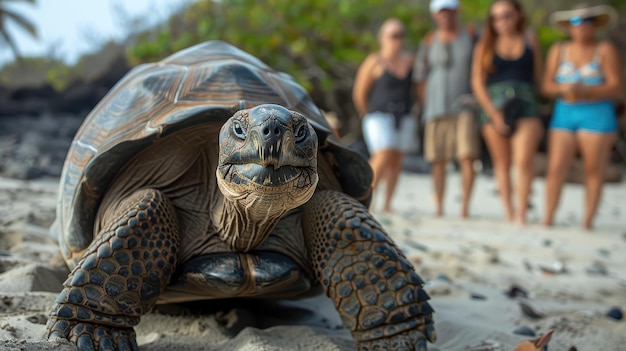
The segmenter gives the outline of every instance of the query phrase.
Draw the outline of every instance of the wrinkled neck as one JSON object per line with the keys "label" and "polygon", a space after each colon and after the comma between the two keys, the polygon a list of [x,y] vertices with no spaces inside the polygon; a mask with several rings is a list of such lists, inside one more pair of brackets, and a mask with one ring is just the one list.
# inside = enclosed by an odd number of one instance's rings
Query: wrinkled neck
{"label": "wrinkled neck", "polygon": [[224,199],[223,210],[219,219],[221,229],[220,234],[220,239],[227,243],[234,251],[246,252],[252,250],[260,245],[269,235],[276,225],[287,212],[291,209],[285,205],[285,201],[270,201],[259,197],[253,196],[235,200]]}

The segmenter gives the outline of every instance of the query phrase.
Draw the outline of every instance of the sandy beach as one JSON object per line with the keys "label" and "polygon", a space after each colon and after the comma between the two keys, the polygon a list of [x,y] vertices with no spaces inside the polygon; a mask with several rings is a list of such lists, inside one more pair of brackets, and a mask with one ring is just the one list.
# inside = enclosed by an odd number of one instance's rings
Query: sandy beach
{"label": "sandy beach", "polygon": [[[522,228],[505,222],[493,178],[479,175],[474,190],[470,220],[458,219],[460,207],[460,181],[457,174],[449,174],[446,201],[446,217],[434,218],[429,176],[405,173],[401,177],[391,216],[374,210],[375,215],[415,265],[417,271],[427,283],[426,289],[432,298],[438,341],[429,346],[429,350],[449,351],[512,350],[519,342],[532,339],[549,330],[555,330],[549,351],[567,351],[574,347],[579,351],[617,351],[626,349],[626,322],[605,316],[610,309],[625,310],[626,304],[626,184],[607,184],[593,232],[578,229],[583,210],[583,186],[574,184],[566,185],[554,228],[544,228],[538,224],[543,210],[543,179],[537,179],[534,184],[529,226]],[[354,343],[328,299],[322,295],[302,300],[259,303],[233,302],[227,306],[208,303],[199,305],[161,306],[143,318],[137,329],[139,348],[144,351],[171,350],[354,350]],[[70,344],[43,342],[47,314],[68,273],[47,230],[53,219],[58,179],[52,178],[29,181],[0,178],[0,350],[75,350]]]}

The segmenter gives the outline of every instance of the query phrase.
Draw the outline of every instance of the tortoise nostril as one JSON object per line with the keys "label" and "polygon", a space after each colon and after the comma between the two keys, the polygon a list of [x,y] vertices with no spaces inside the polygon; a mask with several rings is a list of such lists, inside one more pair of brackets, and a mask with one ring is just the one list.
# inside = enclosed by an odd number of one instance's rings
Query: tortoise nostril
{"label": "tortoise nostril", "polygon": [[260,133],[264,140],[277,139],[282,138],[284,130],[284,127],[278,122],[274,120],[267,120],[264,124],[260,126]]}

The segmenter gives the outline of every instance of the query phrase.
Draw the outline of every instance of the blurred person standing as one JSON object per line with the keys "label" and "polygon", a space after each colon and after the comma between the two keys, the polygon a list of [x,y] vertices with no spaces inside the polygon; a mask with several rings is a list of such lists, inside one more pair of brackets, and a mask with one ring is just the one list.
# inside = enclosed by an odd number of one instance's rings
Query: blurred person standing
{"label": "blurred person standing", "polygon": [[412,103],[411,94],[411,78],[414,59],[413,55],[403,50],[406,31],[402,22],[397,19],[393,18],[385,21],[378,32],[379,51],[368,55],[358,69],[353,88],[353,101],[362,120],[363,135],[370,154],[370,163],[374,174],[372,186],[375,190],[381,183],[385,182],[385,194],[383,211],[391,213],[391,203],[398,179],[402,169],[402,162],[404,154],[413,148],[416,143],[416,120],[410,113]]}
{"label": "blurred person standing", "polygon": [[458,24],[458,0],[431,0],[430,11],[437,28],[423,39],[418,49],[413,76],[413,80],[417,87],[418,100],[422,111],[422,118],[425,122],[424,145],[424,153],[426,160],[430,163],[436,203],[436,216],[443,216],[443,209],[446,178],[446,165],[452,158],[458,158],[462,177],[462,199],[461,218],[469,217],[469,204],[475,176],[473,164],[479,153],[479,142],[477,126],[472,111],[463,108],[462,101],[470,96],[470,82],[471,60],[475,34]]}
{"label": "blurred person standing", "polygon": [[596,29],[613,25],[618,18],[614,8],[604,5],[591,7],[584,5],[579,5],[568,11],[559,11],[552,14],[550,18],[551,23],[569,34],[570,40],[553,44],[549,51],[546,70],[542,87],[544,94],[557,99],[549,127],[549,141],[548,148],[549,160],[546,184],[546,211],[543,223],[548,226],[552,225],[564,182],[571,164],[578,149],[582,157],[584,165],[585,200],[585,213],[582,223],[583,228],[590,229],[597,209],[604,182],[604,173],[609,159],[610,151],[616,139],[617,121],[615,101],[623,96],[623,67],[616,47],[609,42],[596,40]]}
{"label": "blurred person standing", "polygon": [[[525,225],[529,197],[534,176],[534,161],[543,133],[543,123],[539,116],[538,105],[536,98],[537,88],[541,81],[542,67],[540,48],[536,36],[528,32],[526,17],[521,4],[514,0],[495,0],[490,7],[483,35],[475,47],[472,68],[472,89],[482,109],[480,116],[481,130],[493,162],[496,181],[507,219]],[[515,187],[516,205],[514,209],[511,197],[511,180],[510,171],[512,163],[516,169],[516,183]]]}

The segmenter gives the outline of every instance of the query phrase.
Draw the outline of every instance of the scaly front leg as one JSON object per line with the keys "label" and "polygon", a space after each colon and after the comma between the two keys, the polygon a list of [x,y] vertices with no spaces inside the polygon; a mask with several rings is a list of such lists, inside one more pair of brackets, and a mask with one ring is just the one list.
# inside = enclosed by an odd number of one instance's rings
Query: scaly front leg
{"label": "scaly front leg", "polygon": [[79,350],[137,350],[134,327],[139,321],[139,317],[153,307],[158,297],[167,285],[176,267],[179,242],[177,219],[173,208],[163,194],[156,190],[146,189],[137,192],[120,204],[119,209],[112,214],[108,225],[96,236],[79,263],[73,270],[64,284],[64,288],[57,299],[47,326],[48,339],[64,338],[75,344]]}
{"label": "scaly front leg", "polygon": [[436,338],[434,330],[432,315],[433,310],[427,302],[429,298],[422,288],[423,282],[415,272],[412,266],[378,223],[361,203],[340,192],[324,191],[315,194],[305,208],[303,218],[305,236],[314,270],[327,295],[334,303],[345,324],[351,329],[360,351],[372,350],[426,350],[426,340],[434,342]]}

